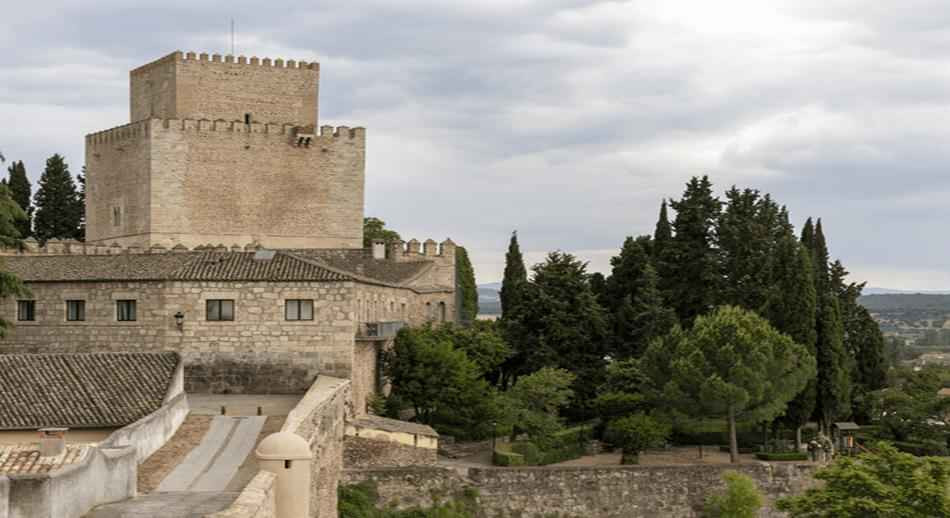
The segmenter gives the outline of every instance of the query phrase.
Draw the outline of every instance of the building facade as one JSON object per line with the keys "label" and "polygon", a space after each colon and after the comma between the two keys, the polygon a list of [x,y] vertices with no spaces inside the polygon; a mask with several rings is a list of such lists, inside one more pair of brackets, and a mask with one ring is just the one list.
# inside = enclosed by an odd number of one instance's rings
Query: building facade
{"label": "building facade", "polygon": [[455,245],[452,240],[362,245],[365,137],[363,128],[317,127],[318,64],[175,53],[130,72],[130,124],[86,136],[88,242],[27,242],[21,249],[0,251],[4,265],[27,283],[31,295],[2,302],[2,316],[16,325],[0,342],[0,352],[176,351],[185,359],[185,384],[190,391],[269,393],[305,392],[319,374],[353,379],[353,407],[362,412],[369,394],[381,386],[378,357],[399,326],[456,320]]}

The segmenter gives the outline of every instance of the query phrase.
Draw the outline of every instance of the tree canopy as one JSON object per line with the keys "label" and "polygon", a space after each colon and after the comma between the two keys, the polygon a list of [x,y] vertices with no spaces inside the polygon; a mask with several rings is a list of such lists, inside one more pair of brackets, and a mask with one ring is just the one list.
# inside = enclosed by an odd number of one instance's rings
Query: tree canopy
{"label": "tree canopy", "polygon": [[84,208],[74,181],[62,156],[55,154],[47,160],[45,169],[39,181],[35,197],[34,235],[41,243],[51,239],[82,239],[81,230]]}
{"label": "tree canopy", "polygon": [[387,229],[385,221],[375,217],[364,217],[363,224],[363,247],[365,248],[370,246],[374,240],[381,240],[388,243],[394,241],[401,240],[400,234],[393,230]]}
{"label": "tree canopy", "polygon": [[816,361],[806,348],[773,328],[766,320],[752,312],[733,306],[723,306],[708,315],[698,316],[692,328],[684,333],[674,329],[669,340],[654,341],[648,348],[642,361],[650,367],[647,372],[655,376],[652,381],[659,391],[658,396],[681,412],[693,417],[702,416],[726,418],[729,429],[732,462],[738,461],[735,427],[738,419],[756,421],[772,419],[783,412],[787,403],[803,388],[814,374]]}

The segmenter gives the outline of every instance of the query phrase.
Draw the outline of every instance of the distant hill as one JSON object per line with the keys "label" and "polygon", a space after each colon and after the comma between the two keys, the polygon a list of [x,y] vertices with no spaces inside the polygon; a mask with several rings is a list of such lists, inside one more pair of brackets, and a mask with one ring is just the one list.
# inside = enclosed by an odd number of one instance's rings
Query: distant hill
{"label": "distant hill", "polygon": [[873,287],[866,287],[863,291],[864,295],[898,294],[922,294],[935,295],[933,294],[943,295],[950,294],[950,290],[908,290]]}
{"label": "distant hill", "polygon": [[860,297],[859,302],[872,312],[885,313],[895,312],[916,313],[934,313],[945,314],[950,313],[950,294],[924,293],[888,293],[886,294],[871,294]]}

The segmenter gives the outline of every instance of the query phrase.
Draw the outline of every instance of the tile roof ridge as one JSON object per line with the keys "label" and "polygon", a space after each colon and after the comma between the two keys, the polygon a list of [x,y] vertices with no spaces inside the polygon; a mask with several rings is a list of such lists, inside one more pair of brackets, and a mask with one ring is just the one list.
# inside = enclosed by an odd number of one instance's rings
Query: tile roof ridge
{"label": "tile roof ridge", "polygon": [[277,253],[302,263],[318,267],[347,278],[347,280],[360,280],[358,275],[348,271],[333,267],[321,260],[314,258],[300,256],[288,249],[277,249]]}

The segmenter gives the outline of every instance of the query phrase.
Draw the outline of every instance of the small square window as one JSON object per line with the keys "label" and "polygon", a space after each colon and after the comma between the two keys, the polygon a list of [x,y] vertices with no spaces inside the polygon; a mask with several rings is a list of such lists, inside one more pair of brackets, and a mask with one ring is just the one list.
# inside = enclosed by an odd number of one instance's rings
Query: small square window
{"label": "small square window", "polygon": [[35,321],[35,300],[19,300],[17,306],[17,319],[20,321]]}
{"label": "small square window", "polygon": [[85,321],[85,300],[66,300],[66,317],[67,321]]}
{"label": "small square window", "polygon": [[285,319],[288,321],[308,321],[313,320],[313,300],[301,299],[286,299],[285,314]]}
{"label": "small square window", "polygon": [[117,314],[117,321],[136,321],[136,300],[116,300]]}
{"label": "small square window", "polygon": [[211,321],[234,321],[234,300],[216,299],[206,301],[206,320]]}

